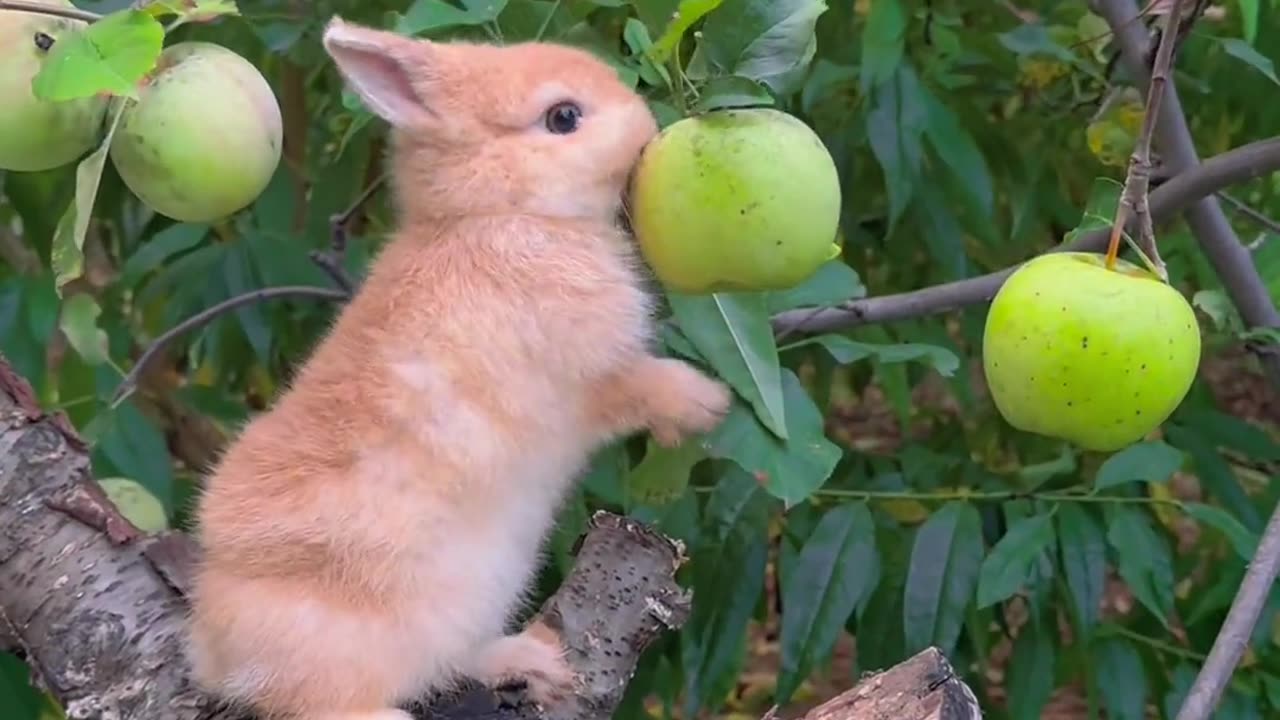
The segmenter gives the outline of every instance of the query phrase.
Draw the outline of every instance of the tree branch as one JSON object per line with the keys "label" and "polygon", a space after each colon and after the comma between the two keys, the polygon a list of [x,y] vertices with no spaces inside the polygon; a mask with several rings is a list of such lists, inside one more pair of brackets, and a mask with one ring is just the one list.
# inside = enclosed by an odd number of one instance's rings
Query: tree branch
{"label": "tree branch", "polygon": [[0,11],[6,10],[39,14],[75,19],[90,23],[95,22],[103,17],[100,14],[71,7],[66,7],[36,2],[25,2],[21,0],[0,0]]}
{"label": "tree branch", "polygon": [[[1245,649],[1272,586],[1280,572],[1280,506],[1276,507],[1268,522],[1256,552],[1208,656],[1177,716],[1177,720],[1205,720],[1211,715]],[[1187,208],[1188,224],[1248,327],[1280,327],[1280,317],[1254,265],[1248,249],[1238,240],[1214,195],[1209,195]],[[1128,69],[1144,86],[1151,82],[1145,61],[1149,48],[1149,39],[1143,30],[1125,26],[1137,9],[1133,0],[1094,0],[1095,9],[1116,31],[1116,40]],[[1163,157],[1175,172],[1196,166],[1198,159],[1175,86],[1167,87],[1156,137]],[[1273,383],[1280,386],[1280,356],[1266,351],[1260,357]]]}
{"label": "tree branch", "polygon": [[114,406],[134,392],[138,384],[138,380],[154,357],[173,339],[191,330],[204,326],[218,317],[240,307],[270,299],[286,297],[303,297],[327,300],[344,300],[349,297],[348,293],[339,289],[305,286],[280,286],[250,291],[223,301],[188,318],[156,338],[141,355],[117,388],[111,401]]}
{"label": "tree branch", "polygon": [[[1019,266],[980,276],[906,292],[854,300],[829,308],[791,310],[774,316],[772,322],[775,333],[829,332],[867,324],[888,322],[940,313],[991,300],[1006,278]],[[1280,136],[1237,147],[1177,173],[1150,193],[1149,207],[1154,223],[1172,220],[1178,213],[1223,189],[1280,170]],[[1110,229],[1101,229],[1083,234],[1073,242],[1055,247],[1047,252],[1086,250],[1098,253],[1106,248]],[[1241,248],[1249,262],[1247,250]]]}

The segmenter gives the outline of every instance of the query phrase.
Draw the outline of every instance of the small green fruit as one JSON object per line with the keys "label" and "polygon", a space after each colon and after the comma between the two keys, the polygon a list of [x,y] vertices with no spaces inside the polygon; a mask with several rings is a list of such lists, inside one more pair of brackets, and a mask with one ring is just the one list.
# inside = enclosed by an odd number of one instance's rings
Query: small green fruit
{"label": "small green fruit", "polygon": [[1008,278],[992,302],[984,332],[984,371],[997,410],[1017,429],[1068,440],[1089,451],[1114,451],[1138,441],[1165,421],[1183,400],[1195,377],[1200,360],[1201,338],[1194,311],[1182,294],[1145,269],[1119,259],[1113,271],[1106,268],[1104,255],[1063,251],[1042,255],[1024,264]]}
{"label": "small green fruit", "polygon": [[[39,72],[51,46],[48,41],[57,42],[65,33],[86,27],[83,21],[28,12],[0,9],[0,169],[21,172],[43,171],[65,165],[81,157],[97,144],[107,103],[105,98],[91,97],[59,102],[45,101],[34,96],[31,82]],[[43,4],[53,7],[74,7],[69,0],[38,0]]]}
{"label": "small green fruit", "polygon": [[714,292],[780,290],[798,285],[840,252],[836,239],[841,203],[841,190],[834,162],[819,137],[799,119],[771,108],[721,110],[682,119],[668,126],[645,148],[634,172],[630,198],[632,226],[644,257],[663,286],[692,295]]}
{"label": "small green fruit", "polygon": [[127,108],[114,137],[110,153],[111,160],[129,189],[156,212],[184,222],[206,222],[225,217],[247,206],[263,192],[277,168],[282,153],[282,120],[279,106],[269,84],[252,64],[228,48],[208,42],[189,41],[170,46],[161,53],[157,66],[139,92],[139,99]]}

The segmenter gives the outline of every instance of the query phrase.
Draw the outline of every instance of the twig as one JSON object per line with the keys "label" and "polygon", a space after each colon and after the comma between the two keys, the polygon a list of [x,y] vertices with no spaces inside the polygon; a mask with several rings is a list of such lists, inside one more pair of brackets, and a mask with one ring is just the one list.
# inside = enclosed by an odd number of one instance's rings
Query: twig
{"label": "twig", "polygon": [[1172,0],[1172,7],[1166,16],[1165,27],[1157,52],[1148,89],[1142,128],[1131,156],[1123,192],[1112,227],[1106,258],[1107,269],[1114,268],[1123,231],[1127,223],[1127,214],[1131,212],[1137,217],[1140,248],[1162,279],[1168,281],[1167,269],[1158,251],[1148,205],[1151,168],[1151,147],[1165,86],[1168,81],[1174,46],[1178,35],[1176,28],[1182,17],[1182,0]]}
{"label": "twig", "polygon": [[386,182],[388,176],[384,174],[375,179],[343,212],[331,216],[329,220],[330,226],[331,244],[328,250],[311,252],[310,257],[349,298],[354,291],[354,283],[342,267],[348,241],[348,227],[354,217],[360,210]]}
{"label": "twig", "polygon": [[20,0],[0,0],[0,11],[7,10],[40,14],[79,20],[90,23],[95,22],[103,17],[101,14],[83,10],[73,7],[52,5],[36,2],[27,2]]}
{"label": "twig", "polygon": [[1230,204],[1239,212],[1258,225],[1275,234],[1280,234],[1280,223],[1270,218],[1247,204],[1224,191],[1219,191],[1216,195]]}
{"label": "twig", "polygon": [[[1280,505],[1269,519],[1256,552],[1206,660],[1187,695],[1175,720],[1205,720],[1211,715],[1242,656],[1270,590],[1280,570]],[[1255,328],[1280,328],[1280,316],[1253,263],[1249,250],[1240,243],[1215,197],[1207,196],[1187,209],[1187,221],[1205,256],[1209,259],[1246,325]],[[1191,168],[1198,162],[1195,147],[1175,87],[1168,86],[1157,140],[1164,158],[1174,172]],[[1144,31],[1126,29],[1115,34],[1126,64],[1139,82],[1147,81],[1145,60],[1149,42]],[[1133,0],[1096,0],[1098,12],[1116,29],[1136,10]],[[1262,352],[1259,356],[1274,386],[1280,384],[1280,355]]]}
{"label": "twig", "polygon": [[135,391],[139,379],[149,363],[166,344],[178,336],[207,324],[218,317],[241,307],[266,300],[287,297],[305,297],[341,301],[349,298],[349,293],[336,289],[308,286],[283,286],[254,290],[228,299],[204,310],[180,323],[164,333],[151,343],[120,383],[110,401],[113,406],[121,402]]}
{"label": "twig", "polygon": [[[796,332],[830,332],[866,324],[887,322],[935,314],[990,300],[1017,266],[985,275],[908,292],[853,300],[833,307],[813,309],[805,308],[780,313],[771,319],[775,333],[790,335]],[[1177,173],[1150,193],[1150,212],[1155,222],[1164,222],[1220,190],[1280,170],[1280,136],[1238,147]],[[1109,231],[1105,229],[1083,234],[1075,242],[1053,248],[1050,252],[1086,250],[1101,251],[1107,245]]]}

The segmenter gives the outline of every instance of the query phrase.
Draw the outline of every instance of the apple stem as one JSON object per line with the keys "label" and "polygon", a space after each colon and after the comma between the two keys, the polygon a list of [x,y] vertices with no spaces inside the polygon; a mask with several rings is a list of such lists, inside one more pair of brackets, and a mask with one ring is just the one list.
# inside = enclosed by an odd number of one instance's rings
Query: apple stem
{"label": "apple stem", "polygon": [[104,17],[100,14],[72,7],[53,6],[38,2],[28,2],[21,0],[0,0],[0,11],[8,10],[68,18],[92,23]]}

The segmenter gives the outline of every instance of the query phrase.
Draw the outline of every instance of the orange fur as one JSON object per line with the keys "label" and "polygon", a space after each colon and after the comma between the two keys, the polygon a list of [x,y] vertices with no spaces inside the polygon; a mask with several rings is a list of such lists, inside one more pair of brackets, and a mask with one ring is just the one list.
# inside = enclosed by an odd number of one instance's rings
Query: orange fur
{"label": "orange fur", "polygon": [[[400,224],[356,295],[270,410],[250,421],[213,470],[198,504],[197,532],[205,552],[194,583],[189,641],[196,679],[208,689],[272,718],[405,720],[396,705],[466,674],[490,683],[523,678],[533,699],[545,702],[572,691],[574,678],[555,634],[540,623],[508,636],[505,627],[538,566],[540,548],[563,496],[596,447],[621,435],[649,428],[663,443],[713,428],[729,406],[728,388],[682,362],[651,355],[651,300],[643,291],[634,250],[614,222],[631,167],[657,128],[645,103],[617,79],[613,69],[583,51],[545,43],[504,47],[419,41],[334,20],[325,33],[324,45],[351,87],[393,127],[392,177]],[[581,126],[570,135],[548,132],[543,113],[563,99],[582,106]]]}

